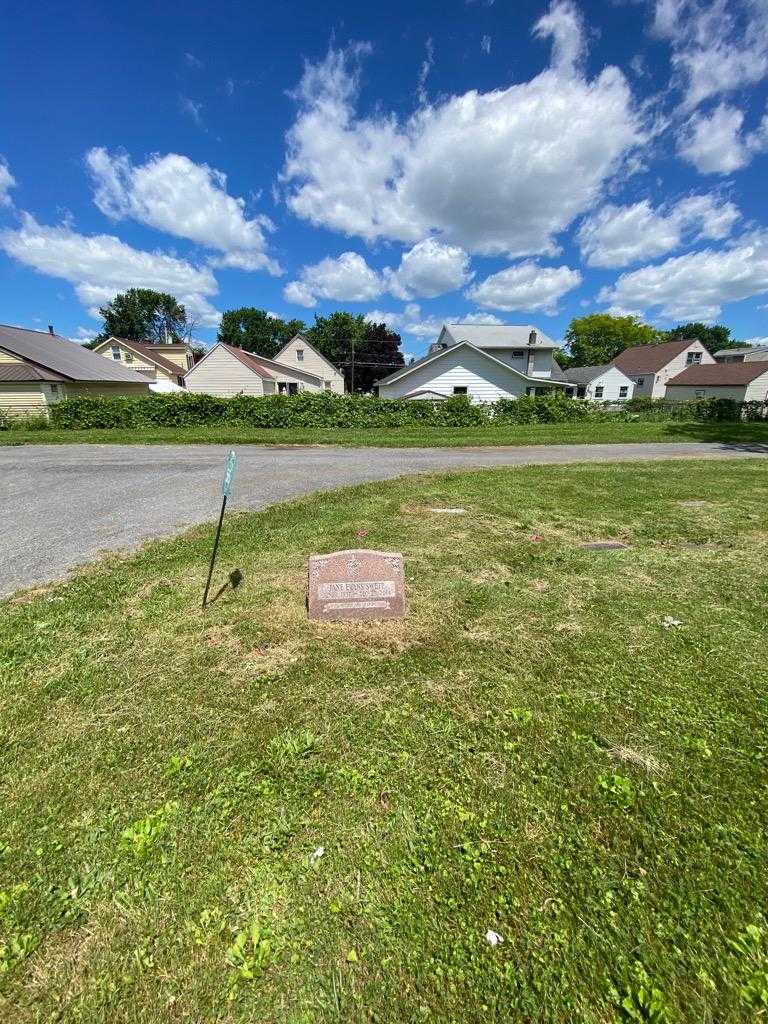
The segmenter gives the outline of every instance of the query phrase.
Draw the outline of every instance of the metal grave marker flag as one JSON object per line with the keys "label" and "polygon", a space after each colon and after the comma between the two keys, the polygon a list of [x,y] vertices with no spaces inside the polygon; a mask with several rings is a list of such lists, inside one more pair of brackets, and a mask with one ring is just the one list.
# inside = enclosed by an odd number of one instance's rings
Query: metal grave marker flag
{"label": "metal grave marker flag", "polygon": [[236,455],[233,449],[229,451],[222,486],[222,493],[223,497],[208,574],[202,604],[203,609],[207,607],[208,596],[218,549],[224,514],[227,502],[231,492],[231,486],[236,464]]}

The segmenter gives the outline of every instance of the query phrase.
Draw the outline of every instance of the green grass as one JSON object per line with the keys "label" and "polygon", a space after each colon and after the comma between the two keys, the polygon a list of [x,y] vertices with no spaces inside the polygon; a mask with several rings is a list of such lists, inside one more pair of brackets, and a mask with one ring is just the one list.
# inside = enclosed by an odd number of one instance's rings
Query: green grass
{"label": "green grass", "polygon": [[608,422],[537,424],[504,427],[351,429],[293,428],[257,429],[239,425],[166,428],[22,431],[18,430],[0,431],[0,445],[96,443],[105,444],[171,444],[194,443],[305,445],[324,444],[364,447],[454,447],[484,445],[520,445],[566,443],[653,442],[696,440],[753,443],[768,443],[768,423],[703,423],[674,421],[658,422],[630,422]]}
{"label": "green grass", "polygon": [[[245,580],[202,613],[199,607],[212,531],[210,526],[85,569],[69,582],[0,604],[0,1019],[15,1022],[280,1022],[284,1024],[443,1022],[747,1022],[768,1013],[767,695],[768,476],[765,461],[532,468],[407,479],[318,496],[226,521],[217,582],[238,566]],[[410,609],[404,622],[351,625],[307,622],[303,601],[307,556],[359,545],[404,552]],[[584,550],[582,540],[620,537],[630,548],[612,552]],[[438,505],[463,506],[464,517],[429,513]],[[490,928],[505,940],[494,948],[484,938]]]}

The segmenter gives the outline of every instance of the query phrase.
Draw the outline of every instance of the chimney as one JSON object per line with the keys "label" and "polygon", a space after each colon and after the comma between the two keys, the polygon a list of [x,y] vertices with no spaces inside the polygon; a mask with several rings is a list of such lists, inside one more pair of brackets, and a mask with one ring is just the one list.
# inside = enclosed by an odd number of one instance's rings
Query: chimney
{"label": "chimney", "polygon": [[529,335],[529,345],[535,345],[537,341],[537,333],[535,329],[532,329]]}
{"label": "chimney", "polygon": [[48,331],[50,335],[54,335],[54,329],[53,325],[49,324],[48,327]]}

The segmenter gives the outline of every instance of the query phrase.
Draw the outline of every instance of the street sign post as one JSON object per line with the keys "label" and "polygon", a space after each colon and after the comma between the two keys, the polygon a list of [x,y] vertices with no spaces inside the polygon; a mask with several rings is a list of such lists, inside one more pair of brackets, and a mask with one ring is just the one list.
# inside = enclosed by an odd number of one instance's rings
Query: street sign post
{"label": "street sign post", "polygon": [[206,608],[214,567],[219,545],[220,537],[226,505],[231,492],[231,487],[236,465],[236,454],[232,449],[228,455],[222,486],[222,504],[217,526],[212,554],[202,604],[203,611]]}

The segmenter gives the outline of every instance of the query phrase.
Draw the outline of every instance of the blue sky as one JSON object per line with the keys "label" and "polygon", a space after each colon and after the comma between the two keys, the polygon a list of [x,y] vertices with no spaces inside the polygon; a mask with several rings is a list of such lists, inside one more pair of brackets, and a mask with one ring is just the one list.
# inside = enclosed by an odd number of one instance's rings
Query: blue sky
{"label": "blue sky", "polygon": [[136,284],[171,291],[187,304],[202,340],[211,342],[220,311],[249,304],[303,320],[341,307],[387,319],[402,334],[404,350],[419,355],[445,319],[535,324],[558,340],[572,316],[602,310],[635,312],[664,327],[689,318],[727,322],[738,339],[766,339],[768,306],[768,0],[513,4],[506,0],[391,3],[383,7],[346,3],[24,4],[11,1],[4,10],[5,58],[0,67],[0,320],[85,339],[99,327],[93,311],[116,292]]}

